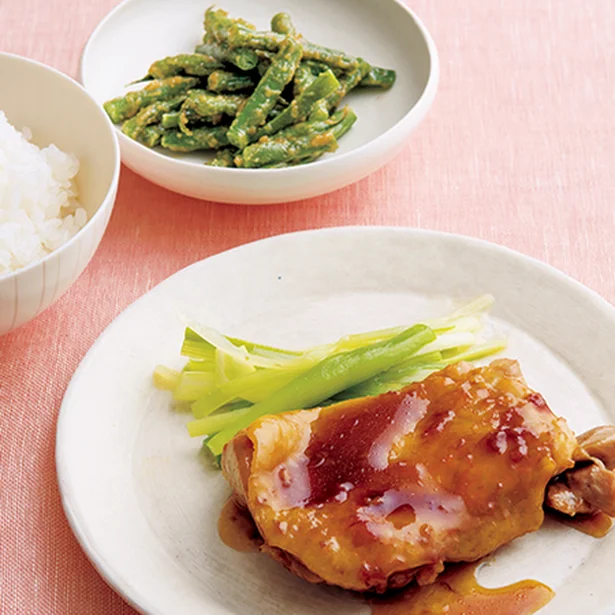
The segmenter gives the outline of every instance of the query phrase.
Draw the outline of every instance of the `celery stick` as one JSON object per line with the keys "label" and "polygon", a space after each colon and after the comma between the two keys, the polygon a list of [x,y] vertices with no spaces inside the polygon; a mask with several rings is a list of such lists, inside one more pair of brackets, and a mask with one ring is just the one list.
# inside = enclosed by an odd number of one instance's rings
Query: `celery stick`
{"label": "celery stick", "polygon": [[481,296],[469,303],[457,309],[453,313],[446,317],[426,321],[425,323],[432,328],[436,332],[454,325],[458,321],[463,318],[470,316],[476,316],[487,312],[492,306],[495,300],[492,295],[486,294]]}
{"label": "celery stick", "polygon": [[450,332],[437,336],[437,339],[422,350],[426,353],[445,350],[449,348],[470,347],[475,344],[476,340],[475,334],[470,332],[462,332],[458,333],[454,332]]}
{"label": "celery stick", "polygon": [[288,367],[274,370],[260,370],[248,375],[237,378],[211,390],[192,405],[192,410],[195,418],[199,419],[209,415],[222,406],[238,398],[253,402],[261,401],[269,396],[312,367],[314,363],[305,361],[298,361]]}
{"label": "celery stick", "polygon": [[256,368],[250,363],[248,353],[243,346],[239,349],[244,356],[235,354],[230,355],[223,351],[218,349],[215,352],[215,366],[214,370],[215,376],[215,385],[220,386],[236,378],[255,372]]}
{"label": "celery stick", "polygon": [[193,360],[189,360],[184,368],[184,371],[203,372],[214,372],[215,368],[215,362],[210,360]]}
{"label": "celery stick", "polygon": [[159,389],[172,391],[176,387],[180,377],[180,373],[175,370],[166,367],[161,364],[154,369],[153,377],[154,385]]}
{"label": "celery stick", "polygon": [[243,351],[226,337],[213,329],[196,323],[192,323],[189,328],[193,337],[195,334],[213,347],[224,352],[229,355],[234,357],[239,361],[244,360],[254,367],[277,367],[286,364],[292,359],[288,357],[284,357],[274,358],[262,356],[255,353],[250,353],[245,350],[245,345]]}
{"label": "celery stick", "polygon": [[214,375],[206,372],[182,372],[177,385],[173,392],[173,398],[177,401],[182,401],[193,402],[201,397],[214,386]]}
{"label": "celery stick", "polygon": [[295,358],[303,355],[302,351],[295,351],[286,349],[282,349],[270,346],[255,343],[232,337],[226,337],[230,342],[237,346],[244,346],[248,352],[270,358]]}
{"label": "celery stick", "polygon": [[442,356],[440,352],[433,352],[429,353],[422,353],[402,362],[370,379],[343,391],[334,397],[334,401],[341,401],[363,397],[372,396],[387,392],[401,388],[402,382],[410,376],[423,368],[427,366],[438,365],[442,360]]}
{"label": "celery stick", "polygon": [[463,361],[472,362],[494,355],[506,349],[508,345],[506,340],[501,339],[499,340],[495,340],[475,346],[458,354],[449,357],[445,357],[444,361],[445,365],[453,364]]}
{"label": "celery stick", "polygon": [[244,416],[231,426],[224,429],[207,442],[208,448],[215,454],[220,454],[226,443],[242,429],[265,414],[276,414],[284,411],[314,406],[344,390],[360,383],[391,367],[405,357],[416,352],[434,340],[436,336],[431,329],[423,325],[418,325],[409,329],[392,339],[326,358],[305,373],[299,376],[265,400],[254,405]]}
{"label": "celery stick", "polygon": [[243,417],[249,412],[249,408],[245,408],[219,414],[215,414],[201,419],[192,421],[187,424],[187,428],[190,436],[195,437],[208,436],[229,427],[238,420]]}
{"label": "celery stick", "polygon": [[215,348],[203,340],[191,339],[186,336],[181,348],[181,355],[196,360],[206,360],[213,361],[215,354]]}

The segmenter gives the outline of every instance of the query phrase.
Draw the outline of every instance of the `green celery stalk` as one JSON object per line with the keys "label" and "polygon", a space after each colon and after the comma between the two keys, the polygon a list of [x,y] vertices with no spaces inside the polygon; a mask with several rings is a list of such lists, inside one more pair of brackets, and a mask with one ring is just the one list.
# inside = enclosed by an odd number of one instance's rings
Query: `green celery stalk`
{"label": "green celery stalk", "polygon": [[200,419],[211,414],[224,405],[238,398],[244,399],[251,402],[259,402],[269,396],[312,367],[313,363],[306,361],[298,361],[285,368],[260,370],[248,375],[239,377],[211,390],[196,401],[192,406],[192,411],[196,419]]}
{"label": "green celery stalk", "polygon": [[214,386],[214,375],[206,372],[190,372],[186,371],[181,373],[178,383],[173,392],[173,398],[177,401],[193,402],[201,397]]}
{"label": "green celery stalk", "polygon": [[502,339],[498,340],[495,340],[471,347],[451,356],[445,356],[443,364],[448,365],[464,361],[470,362],[479,360],[496,354],[506,349],[508,345],[506,340]]}
{"label": "green celery stalk", "polygon": [[390,368],[405,357],[416,352],[436,339],[434,332],[425,325],[416,325],[392,339],[326,358],[263,401],[256,404],[240,419],[231,426],[222,430],[207,442],[208,448],[216,455],[221,453],[225,445],[237,433],[257,419],[267,414],[276,414],[284,411],[314,406],[348,388],[373,377],[377,374]]}
{"label": "green celery stalk", "polygon": [[204,417],[205,418],[189,422],[187,426],[190,437],[199,437],[208,436],[216,433],[230,426],[249,412],[249,408],[245,408]]}
{"label": "green celery stalk", "polygon": [[159,364],[154,370],[153,377],[154,384],[158,389],[171,391],[175,389],[180,378],[180,373],[177,371]]}
{"label": "green celery stalk", "polygon": [[213,360],[198,360],[190,359],[186,364],[183,371],[202,372],[214,372],[215,368],[215,364]]}

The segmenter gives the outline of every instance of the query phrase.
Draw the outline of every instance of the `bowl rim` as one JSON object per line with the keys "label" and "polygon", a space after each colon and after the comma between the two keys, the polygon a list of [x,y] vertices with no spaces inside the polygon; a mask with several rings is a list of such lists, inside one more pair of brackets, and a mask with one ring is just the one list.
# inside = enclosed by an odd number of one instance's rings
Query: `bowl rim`
{"label": "bowl rim", "polygon": [[89,217],[83,227],[76,232],[74,236],[59,247],[40,259],[33,262],[22,268],[9,272],[0,275],[0,284],[31,271],[54,258],[59,256],[72,245],[77,242],[84,231],[95,223],[97,219],[105,215],[103,206],[110,202],[111,211],[114,206],[114,198],[119,182],[121,160],[119,143],[115,128],[102,108],[84,87],[77,81],[68,75],[53,67],[39,61],[16,54],[0,51],[0,60],[5,59],[32,65],[54,74],[58,78],[68,83],[69,87],[76,87],[94,106],[98,114],[103,117],[112,137],[113,149],[113,172],[106,192],[93,215]]}
{"label": "bowl rim", "polygon": [[[365,151],[390,141],[396,131],[406,135],[424,119],[435,98],[440,80],[440,64],[438,52],[433,38],[421,19],[403,0],[387,0],[402,9],[414,22],[423,40],[429,60],[429,71],[427,81],[417,101],[398,122],[381,134],[362,145],[347,152],[318,160],[310,164],[309,168],[318,168],[324,165],[341,164],[346,160],[351,165],[353,160],[363,157]],[[196,168],[206,173],[231,174],[238,178],[238,172],[243,172],[244,177],[250,176],[255,178],[272,177],[272,173],[289,175],[304,172],[306,167],[298,166],[273,169],[252,169],[213,167],[204,164],[169,156],[147,147],[124,135],[118,127],[113,125],[122,145],[139,148],[158,161],[163,161],[176,169]],[[84,65],[93,42],[99,33],[115,15],[123,10],[128,4],[143,0],[123,0],[119,4],[109,11],[96,26],[86,41],[80,57],[78,74],[79,81],[86,89]]]}

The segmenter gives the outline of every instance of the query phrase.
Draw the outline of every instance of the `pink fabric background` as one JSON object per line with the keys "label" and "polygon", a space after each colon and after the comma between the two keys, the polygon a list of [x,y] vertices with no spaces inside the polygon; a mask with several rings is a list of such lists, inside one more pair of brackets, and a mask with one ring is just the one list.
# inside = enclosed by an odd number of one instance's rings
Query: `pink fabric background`
{"label": "pink fabric background", "polygon": [[[615,4],[610,0],[567,2],[560,0],[412,0],[411,4],[432,31],[441,55],[441,86],[433,110],[401,157],[377,174],[336,194],[287,206],[256,208],[222,206],[188,199],[155,187],[123,168],[116,208],[102,246],[84,275],[66,296],[32,323],[0,340],[0,614],[13,615],[134,613],[98,576],[75,541],[61,510],[54,466],[54,438],[58,408],[72,373],[98,335],[122,309],[161,280],[190,263],[239,244],[274,234],[308,228],[353,224],[399,225],[438,229],[472,235],[498,242],[549,262],[615,302],[615,182],[609,172],[615,161]],[[37,59],[75,76],[81,49],[93,27],[118,0],[0,0],[0,49]]]}

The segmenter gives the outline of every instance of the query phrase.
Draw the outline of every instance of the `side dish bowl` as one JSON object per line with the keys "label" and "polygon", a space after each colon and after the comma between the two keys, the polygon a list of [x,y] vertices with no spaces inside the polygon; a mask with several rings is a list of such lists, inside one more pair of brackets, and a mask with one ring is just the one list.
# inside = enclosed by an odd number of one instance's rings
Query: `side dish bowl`
{"label": "side dish bowl", "polygon": [[[352,92],[346,101],[358,115],[358,122],[340,144],[339,150],[314,163],[291,168],[252,170],[206,167],[203,153],[174,155],[162,150],[151,150],[125,136],[118,130],[123,162],[134,171],[154,183],[187,196],[226,203],[267,204],[293,201],[325,194],[360,180],[393,159],[425,116],[435,96],[439,73],[438,58],[434,42],[422,23],[401,0],[381,0],[377,3],[367,0],[317,0],[307,3],[296,0],[265,0],[257,3],[246,0],[226,0],[218,4],[233,15],[246,19],[267,30],[271,16],[280,11],[290,12],[303,36],[322,45],[342,49],[348,53],[396,70],[397,82],[391,90]],[[125,0],[97,26],[84,49],[81,61],[81,81],[99,104],[125,93],[127,84],[144,75],[152,62],[169,55],[191,52],[200,41],[204,11],[209,5],[198,0],[181,0],[171,3],[160,0]]]}
{"label": "side dish bowl", "polygon": [[115,200],[119,178],[120,158],[118,142],[112,125],[104,112],[79,84],[56,70],[42,64],[12,54],[0,53],[0,79],[11,86],[0,90],[0,110],[4,112],[9,122],[18,129],[28,128],[32,134],[32,142],[40,147],[54,144],[63,151],[79,158],[80,168],[76,181],[80,202],[87,213],[87,223],[68,242],[41,260],[17,271],[0,276],[0,336],[31,320],[57,300],[78,278],[90,261],[100,242],[106,228]]}

